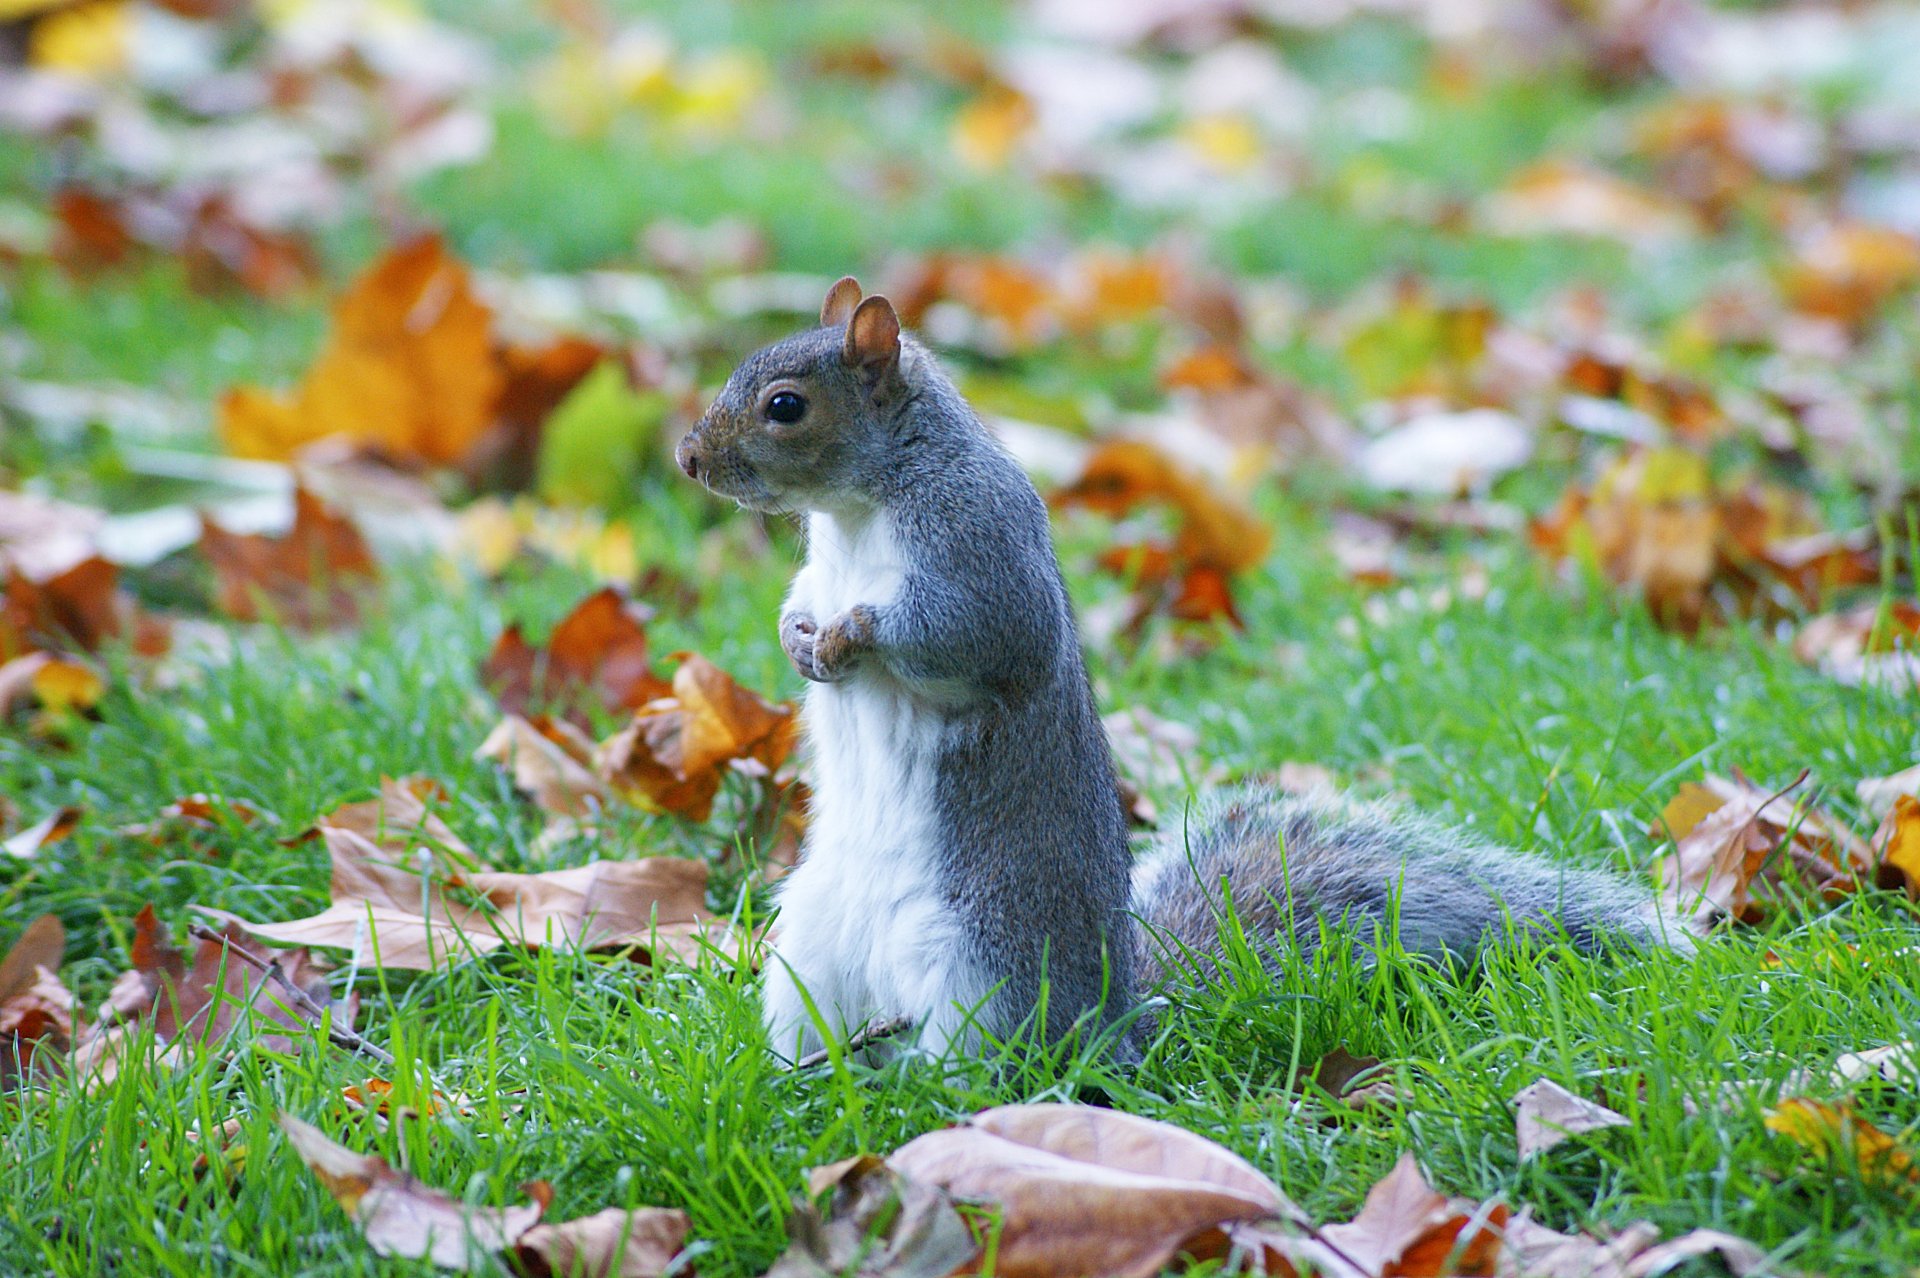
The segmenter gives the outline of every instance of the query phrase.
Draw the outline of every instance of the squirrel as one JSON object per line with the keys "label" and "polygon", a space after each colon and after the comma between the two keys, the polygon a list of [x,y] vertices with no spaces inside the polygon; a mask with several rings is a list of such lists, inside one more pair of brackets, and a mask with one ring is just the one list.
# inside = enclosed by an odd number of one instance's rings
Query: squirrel
{"label": "squirrel", "polygon": [[778,887],[779,914],[764,978],[764,1017],[773,1051],[794,1060],[823,1046],[822,1030],[848,1033],[882,1020],[910,1021],[925,1052],[976,1045],[982,1032],[1004,1039],[1028,1023],[1052,1041],[1083,1025],[1111,1028],[1131,1055],[1145,1031],[1139,999],[1218,951],[1222,913],[1229,905],[1255,941],[1312,950],[1325,927],[1395,925],[1407,951],[1467,953],[1510,926],[1597,949],[1609,940],[1682,946],[1648,894],[1622,879],[1485,846],[1415,814],[1327,794],[1303,799],[1248,787],[1212,797],[1184,837],[1167,837],[1135,866],[1116,771],[1086,670],[1043,499],[925,347],[904,332],[892,304],[844,277],[828,291],[818,326],[750,354],[675,450],[679,467],[714,493],[757,511],[805,517],[806,555],[779,617],[780,644],[809,685],[803,718],[816,769],[802,857]]}

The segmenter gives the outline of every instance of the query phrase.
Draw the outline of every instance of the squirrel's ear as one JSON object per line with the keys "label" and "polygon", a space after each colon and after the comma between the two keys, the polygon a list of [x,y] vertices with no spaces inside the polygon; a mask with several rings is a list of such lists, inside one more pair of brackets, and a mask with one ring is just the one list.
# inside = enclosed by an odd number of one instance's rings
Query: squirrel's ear
{"label": "squirrel's ear", "polygon": [[852,276],[846,276],[837,281],[829,290],[823,303],[820,320],[822,326],[838,326],[847,323],[862,298],[861,286]]}
{"label": "squirrel's ear", "polygon": [[896,313],[888,298],[873,294],[860,303],[847,323],[842,361],[848,366],[881,373],[898,361],[900,324]]}

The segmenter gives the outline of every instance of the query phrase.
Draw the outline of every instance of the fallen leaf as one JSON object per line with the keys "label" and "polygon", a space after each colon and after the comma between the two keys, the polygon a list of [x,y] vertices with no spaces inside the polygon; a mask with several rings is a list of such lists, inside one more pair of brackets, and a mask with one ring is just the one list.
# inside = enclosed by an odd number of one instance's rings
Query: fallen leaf
{"label": "fallen leaf", "polygon": [[618,793],[643,806],[699,821],[708,819],[725,770],[736,761],[752,761],[769,773],[777,771],[794,746],[798,724],[791,706],[773,704],[735,683],[730,676],[698,654],[682,653],[672,681],[672,694],[640,710],[626,728],[600,745],[595,756],[596,772]]}
{"label": "fallen leaf", "polygon": [[1705,229],[1691,209],[1658,192],[1584,165],[1562,160],[1547,160],[1517,172],[1485,202],[1485,215],[1490,226],[1498,233],[1523,236],[1560,234],[1610,238],[1634,245],[1660,245],[1693,237]]}
{"label": "fallen leaf", "polygon": [[428,1259],[439,1267],[463,1271],[514,1244],[537,1223],[551,1197],[551,1190],[540,1181],[522,1187],[535,1201],[521,1206],[494,1208],[469,1206],[393,1168],[378,1155],[358,1155],[326,1137],[320,1130],[283,1112],[277,1121],[296,1152],[363,1233],[370,1248],[378,1255]]}
{"label": "fallen leaf", "polygon": [[[269,1051],[290,1054],[298,1050],[295,1037],[266,1027],[278,1027],[304,1035],[316,1024],[262,968],[268,964],[277,965],[287,985],[304,993],[315,1007],[331,1008],[340,1023],[351,1024],[357,1001],[334,1002],[326,968],[306,949],[278,950],[259,945],[230,925],[219,939],[198,940],[190,963],[173,948],[149,903],[137,918],[132,967],[110,1001],[120,1019],[151,1024],[155,1038],[163,1043],[213,1043],[223,1040],[245,1020],[261,1031],[255,1041]],[[248,962],[232,951],[249,954],[256,962]]]}
{"label": "fallen leaf", "polygon": [[1901,692],[1920,689],[1920,608],[1901,600],[1884,603],[1869,603],[1812,618],[1799,631],[1792,647],[1796,657],[1842,683],[1886,688]]}
{"label": "fallen leaf", "polygon": [[690,962],[700,956],[702,937],[722,933],[725,924],[705,908],[706,866],[699,861],[656,856],[636,861],[594,861],[580,867],[527,874],[445,866],[430,858],[412,863],[351,830],[325,825],[319,827],[333,866],[329,907],[315,915],[282,923],[255,923],[203,906],[200,913],[236,924],[256,935],[287,944],[350,949],[354,965],[429,971],[507,946],[594,948],[636,947],[650,962],[662,957],[651,946]]}
{"label": "fallen leaf", "polygon": [[0,657],[15,657],[34,649],[93,651],[126,629],[129,607],[118,589],[119,568],[97,555],[85,559],[46,578],[34,580],[15,568],[6,578],[4,602],[0,602]]}
{"label": "fallen leaf", "polygon": [[1699,1229],[1660,1243],[1658,1227],[1646,1222],[1635,1222],[1601,1239],[1587,1234],[1563,1235],[1549,1229],[1522,1215],[1507,1222],[1496,1271],[1503,1278],[1651,1278],[1667,1272],[1684,1259],[1717,1255],[1736,1278],[1745,1278],[1765,1271],[1766,1254],[1751,1242],[1717,1230]]}
{"label": "fallen leaf", "polygon": [[1856,783],[1856,793],[1863,807],[1872,815],[1883,817],[1892,810],[1898,797],[1902,795],[1920,797],[1920,763],[1890,775],[1864,779]]}
{"label": "fallen leaf", "polygon": [[1312,1083],[1336,1099],[1345,1099],[1355,1090],[1354,1085],[1358,1079],[1379,1067],[1381,1063],[1379,1058],[1372,1056],[1356,1056],[1343,1047],[1336,1047],[1317,1062],[1308,1078]]}
{"label": "fallen leaf", "polygon": [[336,434],[395,458],[451,465],[464,459],[490,424],[505,378],[495,360],[490,309],[476,298],[466,267],[448,254],[438,236],[426,236],[392,249],[367,269],[335,306],[332,336],[293,395],[287,398],[246,386],[230,392],[220,405],[219,430],[229,450],[240,456],[286,461],[308,444]]}
{"label": "fallen leaf", "polygon": [[76,828],[83,814],[83,808],[69,806],[56,810],[38,822],[13,834],[0,845],[8,855],[18,859],[32,858],[44,848],[65,838]]}
{"label": "fallen leaf", "polygon": [[1157,1273],[1182,1254],[1198,1259],[1222,1257],[1229,1251],[1228,1225],[1298,1214],[1267,1178],[1226,1149],[1180,1128],[1111,1110],[1061,1104],[1013,1105],[981,1112],[956,1127],[923,1135],[890,1155],[886,1164],[911,1181],[934,1186],[959,1199],[993,1203],[999,1210],[995,1272],[1011,1276],[1080,1273],[1143,1276]]}
{"label": "fallen leaf", "polygon": [[766,1278],[834,1278],[845,1273],[867,1278],[945,1278],[972,1260],[980,1248],[948,1193],[902,1175],[877,1156],[865,1155],[809,1171],[809,1192],[814,1198],[831,1189],[831,1197],[824,1210],[807,1199],[797,1199],[787,1222],[790,1245]]}
{"label": "fallen leaf", "polygon": [[1493,481],[1523,465],[1533,455],[1534,437],[1517,416],[1496,408],[1479,408],[1456,412],[1431,412],[1418,415],[1364,445],[1354,461],[1359,475],[1368,485],[1382,490],[1459,497],[1484,492]]}
{"label": "fallen leaf", "polygon": [[1883,886],[1903,888],[1912,899],[1920,899],[1920,800],[1909,794],[1898,794],[1870,844],[1879,851],[1878,879]]}
{"label": "fallen leaf", "polygon": [[273,619],[305,630],[350,623],[358,618],[362,591],[378,577],[377,566],[363,537],[349,519],[332,511],[304,488],[295,490],[295,520],[286,537],[231,533],[209,518],[203,518],[202,549],[215,571],[220,609],[235,620],[252,622]]}
{"label": "fallen leaf", "polygon": [[1846,1158],[1869,1182],[1920,1181],[1920,1169],[1891,1136],[1856,1113],[1848,1104],[1837,1105],[1809,1098],[1790,1098],[1783,1100],[1768,1112],[1765,1121],[1767,1129],[1783,1136],[1820,1157],[1832,1159]]}
{"label": "fallen leaf", "polygon": [[64,1054],[74,1034],[76,1002],[56,976],[65,955],[65,931],[57,916],[45,913],[30,922],[0,961],[0,1095],[13,1089],[18,1079],[31,1074],[35,1055],[43,1048],[55,1054]]}
{"label": "fallen leaf", "polygon": [[551,704],[575,714],[584,727],[583,702],[589,700],[611,713],[636,710],[672,691],[669,683],[653,675],[645,626],[651,613],[629,602],[609,586],[585,598],[554,627],[543,648],[528,645],[518,624],[504,629],[479,671],[506,713],[524,716],[537,705]]}
{"label": "fallen leaf", "polygon": [[[1737,773],[1734,779],[1710,777],[1698,788],[1681,790],[1662,821],[1685,829],[1671,852],[1661,853],[1658,863],[1663,899],[1675,916],[1702,930],[1724,915],[1749,924],[1761,921],[1773,909],[1791,899],[1795,888],[1803,886],[1830,900],[1845,895],[1874,873],[1874,859],[1867,844],[1822,810],[1788,800],[1786,792],[1768,794]],[[1710,798],[1719,798],[1721,806],[1707,807]]]}
{"label": "fallen leaf", "polygon": [[1863,323],[1887,301],[1920,280],[1920,239],[1892,228],[1854,221],[1845,221],[1820,225],[1802,237],[1781,284],[1791,305],[1800,311],[1852,325]]}
{"label": "fallen leaf", "polygon": [[513,1249],[519,1269],[535,1278],[654,1278],[667,1272],[681,1252],[692,1222],[684,1210],[655,1207],[629,1209],[610,1207],[595,1214],[570,1221],[537,1224],[518,1237]]}
{"label": "fallen leaf", "polygon": [[607,785],[595,771],[595,744],[568,721],[538,716],[528,719],[510,714],[492,730],[475,752],[475,758],[496,762],[512,771],[516,787],[531,797],[540,809],[560,816],[591,817],[603,809],[610,792]]}
{"label": "fallen leaf", "polygon": [[1571,1137],[1607,1128],[1631,1125],[1625,1117],[1605,1107],[1570,1093],[1551,1080],[1540,1079],[1514,1095],[1519,1159],[1524,1160],[1551,1149]]}

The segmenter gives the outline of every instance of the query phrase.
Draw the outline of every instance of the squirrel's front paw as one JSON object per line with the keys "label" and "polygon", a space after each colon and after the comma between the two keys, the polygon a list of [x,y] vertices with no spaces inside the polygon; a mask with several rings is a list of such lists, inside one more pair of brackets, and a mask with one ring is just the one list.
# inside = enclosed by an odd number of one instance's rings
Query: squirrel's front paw
{"label": "squirrel's front paw", "polygon": [[780,641],[783,649],[796,671],[809,680],[821,681],[815,665],[815,656],[818,626],[810,614],[794,612],[783,615],[780,624]]}
{"label": "squirrel's front paw", "polygon": [[800,670],[806,677],[821,682],[836,682],[846,677],[862,655],[871,649],[875,640],[877,621],[873,608],[859,604],[833,620],[811,640],[811,671]]}

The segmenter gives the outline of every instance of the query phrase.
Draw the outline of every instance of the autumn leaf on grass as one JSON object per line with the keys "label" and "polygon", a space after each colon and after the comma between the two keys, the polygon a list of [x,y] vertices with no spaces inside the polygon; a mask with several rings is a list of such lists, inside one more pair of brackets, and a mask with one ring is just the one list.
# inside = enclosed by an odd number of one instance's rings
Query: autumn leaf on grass
{"label": "autumn leaf on grass", "polygon": [[1117,547],[1102,555],[1101,567],[1137,579],[1138,595],[1134,627],[1156,609],[1182,620],[1226,619],[1241,624],[1228,587],[1232,576],[1260,565],[1271,542],[1271,530],[1253,514],[1213,490],[1206,481],[1182,468],[1157,447],[1142,441],[1114,440],[1095,450],[1076,481],[1055,494],[1051,503],[1062,508],[1082,507],[1119,520],[1148,505],[1169,511],[1175,524],[1171,541]]}
{"label": "autumn leaf on grass", "polygon": [[203,516],[202,550],[213,567],[218,585],[218,605],[227,615],[241,621],[276,620],[304,630],[351,623],[359,616],[361,591],[378,577],[377,567],[366,542],[351,520],[333,511],[305,489],[295,491],[295,520],[285,537],[230,532]]}
{"label": "autumn leaf on grass", "polygon": [[1009,1276],[1084,1273],[1143,1276],[1157,1273],[1183,1254],[1199,1260],[1225,1256],[1231,1248],[1228,1232],[1233,1225],[1298,1215],[1274,1184],[1234,1153],[1183,1129],[1113,1110],[1062,1104],[1037,1104],[988,1109],[957,1126],[923,1135],[892,1154],[886,1164],[909,1181],[937,1188],[958,1199],[992,1204],[998,1212],[995,1272]]}
{"label": "autumn leaf on grass", "polygon": [[642,806],[699,821],[707,820],[724,774],[736,764],[754,765],[768,775],[777,773],[795,746],[797,722],[792,706],[769,703],[698,654],[682,653],[672,680],[672,694],[641,709],[627,727],[599,746],[595,769],[617,793]]}
{"label": "autumn leaf on grass", "polygon": [[595,770],[595,743],[571,723],[537,715],[529,719],[510,714],[498,724],[476,750],[474,758],[496,762],[512,771],[516,788],[531,797],[540,809],[564,818],[592,817],[603,808],[610,792],[607,785]]}
{"label": "autumn leaf on grass", "polygon": [[162,807],[153,819],[122,826],[118,832],[123,835],[143,839],[155,844],[164,844],[177,836],[193,845],[203,834],[248,827],[259,819],[259,813],[246,803],[227,800],[215,795],[197,793],[188,795]]}
{"label": "autumn leaf on grass", "polygon": [[369,1247],[378,1255],[427,1260],[440,1267],[461,1272],[496,1272],[502,1252],[511,1255],[523,1273],[561,1278],[653,1278],[667,1271],[681,1251],[690,1222],[685,1211],[664,1208],[608,1209],[589,1217],[549,1224],[538,1223],[552,1199],[552,1188],[541,1180],[520,1186],[532,1202],[503,1208],[469,1206],[393,1167],[376,1155],[359,1155],[325,1136],[320,1130],[283,1112],[278,1123],[298,1155],[361,1231]]}
{"label": "autumn leaf on grass", "polygon": [[1816,226],[1802,235],[1781,283],[1789,301],[1797,310],[1852,326],[1863,324],[1890,299],[1920,282],[1920,240],[1897,229],[1856,221],[1842,221]]}
{"label": "autumn leaf on grass", "polygon": [[461,461],[491,423],[504,378],[494,356],[490,309],[476,298],[466,267],[448,254],[438,236],[426,236],[392,249],[365,272],[335,306],[332,336],[293,395],[285,397],[249,386],[230,391],[220,405],[219,429],[227,448],[238,456],[285,460],[313,441],[338,434],[395,459],[449,464]]}
{"label": "autumn leaf on grass", "polygon": [[1237,1232],[1235,1241],[1264,1248],[1269,1266],[1280,1261],[1296,1272],[1313,1272],[1329,1278],[1379,1278],[1385,1274],[1413,1278],[1438,1278],[1442,1275],[1494,1275],[1497,1270],[1508,1211],[1502,1204],[1480,1204],[1439,1194],[1427,1184],[1411,1154],[1403,1154],[1393,1170],[1370,1190],[1359,1214],[1352,1221],[1325,1226],[1302,1238],[1258,1226]]}
{"label": "autumn leaf on grass", "polygon": [[1877,855],[1877,880],[1882,887],[1903,889],[1909,898],[1920,900],[1920,800],[1909,794],[1902,793],[1897,796],[1869,843]]}
{"label": "autumn leaf on grass", "polygon": [[1550,1080],[1541,1079],[1516,1093],[1513,1099],[1516,1110],[1516,1131],[1519,1158],[1523,1160],[1551,1149],[1571,1137],[1609,1128],[1629,1125],[1629,1120],[1612,1110],[1571,1093]]}
{"label": "autumn leaf on grass", "polygon": [[608,587],[586,597],[554,627],[542,648],[528,644],[518,623],[503,631],[480,668],[481,679],[494,693],[504,712],[524,716],[535,706],[554,706],[585,727],[584,703],[591,702],[611,713],[636,710],[672,692],[669,683],[653,675],[645,626],[652,614]]}
{"label": "autumn leaf on grass", "polygon": [[1702,930],[1724,915],[1749,924],[1763,920],[1771,910],[1792,899],[1794,890],[1812,891],[1828,901],[1848,894],[1873,873],[1874,860],[1866,843],[1823,810],[1789,799],[1786,791],[1768,793],[1737,772],[1733,779],[1711,776],[1702,783],[1684,785],[1664,811],[1661,826],[1677,843],[1657,862],[1663,898],[1675,916]]}
{"label": "autumn leaf on grass", "polygon": [[1790,1098],[1769,1111],[1765,1120],[1767,1129],[1781,1135],[1821,1157],[1845,1161],[1856,1167],[1863,1178],[1877,1184],[1920,1181],[1920,1169],[1894,1138],[1844,1104],[1837,1105],[1808,1098]]}
{"label": "autumn leaf on grass", "polygon": [[703,862],[658,856],[635,861],[594,861],[579,867],[528,874],[465,867],[381,845],[352,830],[326,824],[319,827],[332,867],[329,907],[318,914],[282,923],[255,923],[204,907],[201,913],[239,925],[255,935],[292,944],[350,949],[355,965],[428,971],[507,947],[635,948],[650,961],[657,957],[647,948],[658,943],[667,953],[691,961],[701,954],[701,937],[719,934],[725,927],[705,906],[707,870]]}
{"label": "autumn leaf on grass", "polygon": [[17,706],[30,703],[51,714],[91,710],[105,693],[105,677],[91,664],[45,652],[34,652],[0,664],[0,720],[9,717]]}
{"label": "autumn leaf on grass", "polygon": [[1688,1259],[1716,1256],[1736,1278],[1779,1272],[1768,1267],[1766,1253],[1751,1242],[1720,1231],[1699,1228],[1662,1243],[1658,1227],[1648,1222],[1635,1222],[1599,1238],[1587,1234],[1563,1235],[1521,1215],[1507,1221],[1497,1272],[1505,1278],[1658,1278]]}
{"label": "autumn leaf on grass", "polygon": [[1792,645],[1795,656],[1844,684],[1883,688],[1897,692],[1920,690],[1920,607],[1900,600],[1881,603],[1869,603],[1815,617],[1802,626]]}
{"label": "autumn leaf on grass", "polygon": [[57,809],[33,824],[10,834],[0,846],[8,856],[22,860],[34,857],[43,849],[67,837],[77,826],[84,813],[83,808],[68,806]]}
{"label": "autumn leaf on grass", "polygon": [[904,1177],[875,1155],[864,1155],[809,1171],[811,1198],[832,1191],[824,1209],[808,1198],[797,1198],[787,1223],[790,1245],[766,1278],[833,1278],[847,1274],[892,1278],[934,1278],[956,1272],[976,1256],[978,1244],[951,1197],[941,1189]]}
{"label": "autumn leaf on grass", "polygon": [[1546,160],[1515,173],[1484,202],[1484,217],[1497,233],[1516,236],[1575,235],[1614,239],[1633,246],[1658,246],[1693,238],[1705,229],[1692,210],[1660,192],[1588,166],[1563,160]]}
{"label": "autumn leaf on grass", "polygon": [[8,569],[4,598],[0,603],[0,658],[14,658],[36,649],[94,652],[107,640],[121,634],[128,626],[132,607],[118,587],[119,568],[97,555],[41,578],[31,577],[17,568]]}
{"label": "autumn leaf on grass", "polygon": [[48,913],[31,921],[0,962],[0,1095],[13,1089],[19,1079],[33,1072],[35,1053],[45,1050],[56,1057],[65,1054],[75,1029],[75,1001],[57,977],[65,952],[65,931],[57,916]]}
{"label": "autumn leaf on grass", "polygon": [[357,1155],[326,1137],[316,1128],[282,1112],[278,1121],[296,1152],[360,1229],[370,1247],[379,1255],[427,1259],[440,1267],[466,1271],[476,1262],[486,1264],[486,1257],[509,1247],[537,1223],[551,1197],[551,1188],[539,1181],[521,1187],[535,1200],[525,1205],[506,1208],[472,1207],[430,1188],[408,1174],[397,1172],[377,1155]]}

